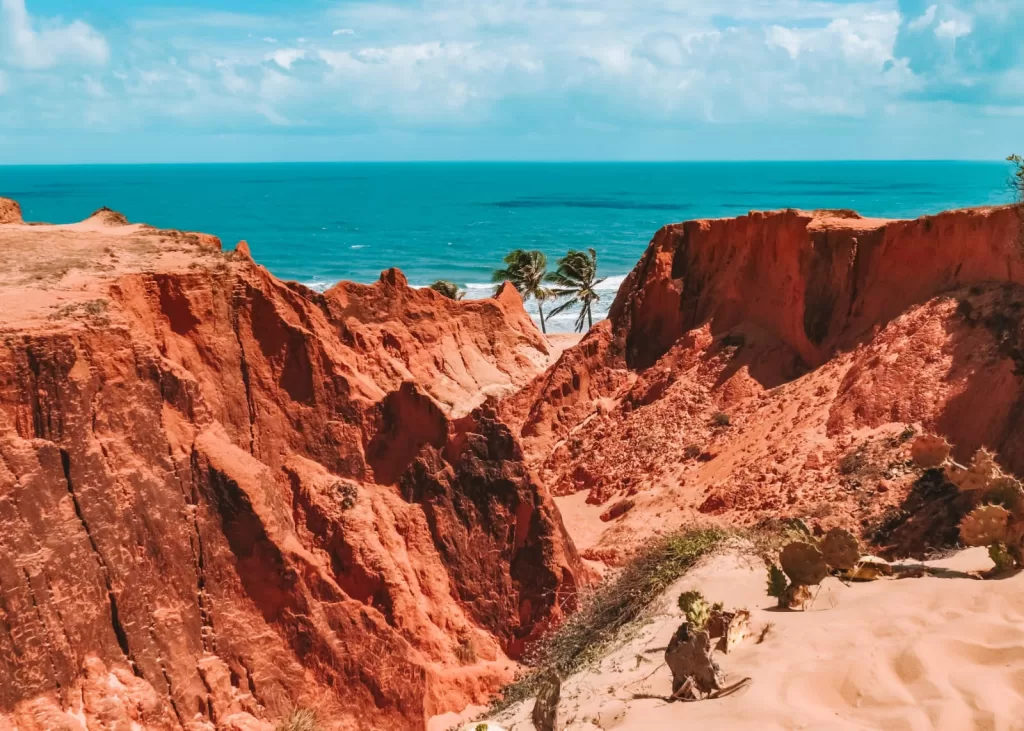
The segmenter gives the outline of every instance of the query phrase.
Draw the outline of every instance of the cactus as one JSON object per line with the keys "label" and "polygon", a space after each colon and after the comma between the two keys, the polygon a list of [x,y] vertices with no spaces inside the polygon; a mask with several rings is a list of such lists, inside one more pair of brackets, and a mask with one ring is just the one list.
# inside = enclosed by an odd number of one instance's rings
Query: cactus
{"label": "cactus", "polygon": [[710,606],[699,591],[687,591],[680,594],[678,601],[679,606],[686,616],[687,621],[694,630],[703,630],[707,624],[710,617],[711,610]]}
{"label": "cactus", "polygon": [[995,566],[995,572],[1000,573],[1012,570],[1016,567],[1017,561],[1008,549],[1006,545],[1000,542],[989,545],[988,550],[989,555]]}
{"label": "cactus", "polygon": [[822,543],[822,552],[827,565],[831,568],[846,571],[853,569],[857,564],[861,555],[859,540],[850,532],[841,528],[833,528],[826,534]]}
{"label": "cactus", "polygon": [[946,464],[946,478],[964,492],[974,492],[981,493],[988,489],[996,480],[1004,476],[996,463],[992,454],[986,448],[981,448],[975,454],[969,467],[966,468],[951,461]]}
{"label": "cactus", "polygon": [[782,600],[788,585],[788,580],[784,572],[777,566],[773,564],[768,566],[767,575],[768,595],[779,599],[780,606],[782,606]]}
{"label": "cactus", "polygon": [[797,541],[786,545],[780,554],[780,562],[784,571],[793,584],[807,586],[819,584],[827,574],[828,568],[824,557],[818,547],[809,542]]}
{"label": "cactus", "polygon": [[826,535],[819,545],[813,538],[791,542],[782,549],[779,558],[782,569],[772,565],[768,565],[767,586],[769,595],[778,598],[779,606],[794,609],[803,608],[812,596],[809,587],[820,583],[828,574],[830,570],[843,572],[847,576],[858,566],[861,558],[859,541],[851,532],[840,528],[833,528]]}
{"label": "cactus", "polygon": [[[979,504],[960,522],[960,538],[966,546],[987,546],[997,573],[1021,567],[1024,563],[1024,486],[1014,477],[1003,472],[990,451],[982,447],[975,453],[968,466],[959,465],[949,457],[949,445],[937,436],[923,436],[915,440],[912,450],[915,462],[922,466],[944,468],[946,478]],[[941,454],[942,460],[937,464],[933,463]]]}
{"label": "cactus", "polygon": [[961,538],[966,546],[984,546],[1004,542],[1007,538],[1010,513],[1003,506],[989,504],[974,508],[960,523],[960,530]]}
{"label": "cactus", "polygon": [[951,449],[949,444],[944,438],[926,434],[916,438],[911,446],[911,457],[917,466],[927,469],[935,468],[941,466],[948,459]]}

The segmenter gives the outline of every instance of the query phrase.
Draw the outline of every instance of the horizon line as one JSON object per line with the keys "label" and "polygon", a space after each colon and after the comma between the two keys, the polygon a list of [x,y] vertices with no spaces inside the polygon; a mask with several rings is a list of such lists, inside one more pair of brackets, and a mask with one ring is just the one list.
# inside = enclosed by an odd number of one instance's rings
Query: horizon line
{"label": "horizon line", "polygon": [[555,160],[505,160],[501,159],[481,160],[298,160],[272,161],[263,160],[241,161],[193,161],[157,162],[149,161],[127,162],[72,162],[0,163],[0,168],[61,167],[130,167],[153,166],[276,165],[487,165],[491,164],[512,165],[665,165],[688,164],[698,165],[713,164],[857,164],[890,163],[934,163],[995,164],[1006,163],[1005,158],[909,158],[781,159],[734,159],[614,160],[577,160],[573,159]]}

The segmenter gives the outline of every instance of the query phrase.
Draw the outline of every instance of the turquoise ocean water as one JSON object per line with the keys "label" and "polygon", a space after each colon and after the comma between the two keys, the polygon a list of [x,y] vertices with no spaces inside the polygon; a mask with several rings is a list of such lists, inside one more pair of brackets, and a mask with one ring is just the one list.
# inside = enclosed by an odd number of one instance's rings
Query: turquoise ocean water
{"label": "turquoise ocean water", "polygon": [[[852,208],[867,216],[911,217],[955,207],[1009,202],[1008,166],[1001,163],[925,162],[851,162],[847,163],[746,163],[582,164],[538,163],[304,164],[0,167],[0,195],[20,201],[26,220],[65,222],[81,220],[104,204],[125,214],[131,221],[216,234],[229,249],[240,239],[248,240],[255,258],[279,276],[323,289],[340,279],[371,282],[387,267],[399,266],[415,286],[445,277],[467,288],[470,297],[488,296],[490,275],[505,253],[515,247],[542,249],[551,261],[570,248],[594,247],[598,252],[603,293],[602,313],[659,226],[692,218],[740,215],[752,209],[803,208]],[[568,313],[552,325],[556,331],[570,328],[574,315]]]}

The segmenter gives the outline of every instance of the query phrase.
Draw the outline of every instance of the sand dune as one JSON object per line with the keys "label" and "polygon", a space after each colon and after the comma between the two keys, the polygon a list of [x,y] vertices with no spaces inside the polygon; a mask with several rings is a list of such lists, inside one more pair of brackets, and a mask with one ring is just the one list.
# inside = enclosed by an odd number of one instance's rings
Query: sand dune
{"label": "sand dune", "polygon": [[[990,566],[983,549],[973,549],[928,565],[951,569],[950,578],[929,577],[847,585],[828,579],[810,612],[777,611],[765,591],[763,565],[735,551],[709,559],[665,595],[652,622],[627,643],[612,652],[596,668],[573,677],[564,684],[562,706],[567,731],[613,728],[629,731],[687,728],[762,731],[766,729],[867,729],[908,730],[1024,729],[1024,575],[994,582],[957,577],[956,572]],[[682,619],[674,604],[679,591],[698,587],[709,600],[751,609],[754,637],[728,655],[718,655],[722,669],[733,678],[751,677],[750,687],[732,697],[696,703],[673,703],[632,697],[637,694],[669,695],[672,680],[661,651]],[[530,731],[531,701],[493,719],[511,731]],[[769,622],[773,626],[761,644],[756,637]]]}

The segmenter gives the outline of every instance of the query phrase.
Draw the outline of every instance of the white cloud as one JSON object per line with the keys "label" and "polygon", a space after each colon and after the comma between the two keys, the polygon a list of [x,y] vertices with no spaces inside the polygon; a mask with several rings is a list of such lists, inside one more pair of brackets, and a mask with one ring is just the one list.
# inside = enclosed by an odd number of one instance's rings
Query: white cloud
{"label": "white cloud", "polygon": [[912,31],[918,31],[931,26],[935,19],[938,8],[938,5],[930,5],[922,15],[908,23],[908,29]]}
{"label": "white cloud", "polygon": [[962,19],[951,19],[940,22],[935,29],[934,34],[941,39],[951,39],[953,40],[971,33],[972,27],[970,22]]}
{"label": "white cloud", "polygon": [[769,47],[777,47],[786,50],[791,59],[796,59],[799,55],[801,48],[801,42],[799,34],[789,28],[785,28],[777,25],[773,25],[766,31],[766,41]]}
{"label": "white cloud", "polygon": [[281,49],[267,55],[266,59],[272,61],[285,70],[290,70],[293,64],[306,56],[306,51],[302,49],[288,48],[290,49]]}
{"label": "white cloud", "polygon": [[4,52],[4,56],[11,65],[28,69],[49,69],[65,63],[77,63],[100,66],[107,63],[110,54],[106,39],[88,24],[78,20],[65,24],[54,22],[45,23],[40,31],[35,28],[36,24],[28,12],[24,0],[2,0],[0,7],[0,16],[3,20],[0,30],[0,47]]}
{"label": "white cloud", "polygon": [[[919,2],[901,13],[900,0],[737,0],[724,7],[701,0],[505,0],[486,3],[445,0],[417,3],[353,0],[323,12],[298,10],[279,17],[214,14],[190,26],[188,13],[158,16],[174,25],[149,26],[128,20],[133,36],[117,49],[124,62],[83,82],[82,71],[51,79],[23,114],[58,121],[75,105],[62,96],[75,94],[92,105],[90,114],[113,125],[159,126],[161,122],[229,133],[286,125],[346,134],[383,129],[417,133],[566,134],[565,130],[626,130],[642,128],[676,131],[690,124],[808,125],[808,117],[860,117],[873,122],[912,92],[927,92],[930,76],[917,57],[950,68],[957,55],[983,58],[984,7],[1004,7],[999,0],[936,0],[931,7]],[[32,84],[41,84],[40,76],[13,73],[4,102]],[[1001,93],[1009,98],[1022,81],[1004,70]],[[27,24],[37,36],[68,25]],[[0,26],[0,55],[14,47],[3,43],[4,26]],[[900,47],[901,36],[925,50]],[[25,0],[0,0],[7,9]]]}

